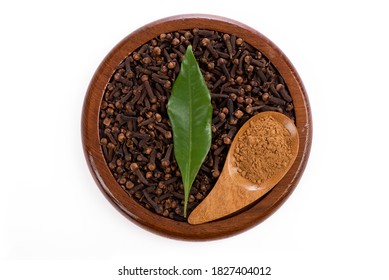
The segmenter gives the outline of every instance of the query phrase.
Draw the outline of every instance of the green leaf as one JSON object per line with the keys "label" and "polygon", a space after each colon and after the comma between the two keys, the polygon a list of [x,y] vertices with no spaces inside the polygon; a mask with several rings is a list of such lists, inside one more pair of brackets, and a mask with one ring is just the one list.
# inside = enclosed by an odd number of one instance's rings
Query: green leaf
{"label": "green leaf", "polygon": [[185,200],[184,209],[184,216],[186,217],[188,199],[191,187],[198,172],[210,149],[212,134],[211,126],[212,116],[212,112],[211,97],[203,77],[193,53],[191,46],[188,46],[181,67],[178,77],[174,83],[168,103],[168,113],[173,132],[174,154],[176,159],[183,179]]}

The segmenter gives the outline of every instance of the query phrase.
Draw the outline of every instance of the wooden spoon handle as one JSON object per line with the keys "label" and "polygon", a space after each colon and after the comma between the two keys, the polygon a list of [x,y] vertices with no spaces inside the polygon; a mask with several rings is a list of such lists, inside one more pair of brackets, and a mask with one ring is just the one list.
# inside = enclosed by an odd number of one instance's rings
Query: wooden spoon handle
{"label": "wooden spoon handle", "polygon": [[191,224],[199,224],[203,223],[220,218],[231,213],[231,205],[229,200],[231,200],[230,193],[223,188],[223,184],[227,182],[231,178],[226,172],[222,172],[218,180],[212,190],[208,195],[192,212],[188,218],[188,222]]}
{"label": "wooden spoon handle", "polygon": [[222,218],[235,212],[250,204],[270,190],[272,186],[265,187],[251,186],[250,183],[245,186],[242,186],[242,179],[247,182],[249,182],[239,176],[230,176],[229,172],[223,171],[220,177],[212,190],[204,200],[193,210],[188,219],[189,224],[200,224]]}

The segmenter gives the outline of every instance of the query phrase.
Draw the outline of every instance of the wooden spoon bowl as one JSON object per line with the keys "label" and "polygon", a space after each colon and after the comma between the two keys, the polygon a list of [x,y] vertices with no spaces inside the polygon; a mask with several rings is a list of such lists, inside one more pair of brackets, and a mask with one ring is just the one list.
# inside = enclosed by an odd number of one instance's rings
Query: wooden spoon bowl
{"label": "wooden spoon bowl", "polygon": [[[294,67],[278,47],[263,35],[255,30],[241,23],[225,18],[208,15],[181,15],[163,19],[149,24],[135,31],[121,41],[106,57],[100,65],[91,81],[85,98],[82,116],[82,137],[85,156],[91,172],[97,184],[111,203],[127,217],[146,229],[168,237],[193,240],[207,240],[230,236],[248,229],[256,225],[274,213],[293,191],[302,175],[308,160],[312,138],[312,123],[310,107],[307,95],[302,82]],[[180,222],[165,218],[150,211],[139,204],[124,191],[116,181],[109,169],[100,146],[99,127],[99,111],[105,89],[117,66],[130,54],[140,46],[163,33],[194,28],[207,29],[237,35],[257,49],[271,61],[283,78],[293,99],[295,114],[295,123],[299,136],[299,146],[296,159],[290,169],[274,188],[258,201],[226,218],[198,225],[192,225],[187,222]]]}

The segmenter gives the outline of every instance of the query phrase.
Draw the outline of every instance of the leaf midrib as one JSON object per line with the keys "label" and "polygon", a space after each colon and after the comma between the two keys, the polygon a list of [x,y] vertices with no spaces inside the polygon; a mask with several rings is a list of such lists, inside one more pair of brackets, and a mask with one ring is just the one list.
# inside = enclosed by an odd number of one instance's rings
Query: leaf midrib
{"label": "leaf midrib", "polygon": [[[191,92],[192,86],[192,79],[190,75],[188,77],[189,80],[187,89],[190,94],[189,95],[190,102],[189,103],[189,115],[188,124],[187,124],[189,128],[189,141],[188,165],[188,169],[186,170],[190,171],[191,169],[191,165],[192,159],[191,161],[192,147],[193,143],[192,142],[192,126],[190,125],[192,122],[192,90]],[[188,185],[190,184],[189,180],[190,176],[190,172],[186,172],[186,185]]]}

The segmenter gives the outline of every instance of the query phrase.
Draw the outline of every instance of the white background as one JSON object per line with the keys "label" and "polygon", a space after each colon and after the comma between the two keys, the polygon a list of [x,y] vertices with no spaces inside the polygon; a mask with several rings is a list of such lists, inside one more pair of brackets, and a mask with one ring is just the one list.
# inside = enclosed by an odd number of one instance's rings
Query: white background
{"label": "white background", "polygon": [[[388,119],[389,92],[388,87],[389,43],[387,27],[389,22],[385,1],[242,1],[146,1],[0,1],[0,145],[1,149],[0,186],[0,279],[124,279],[117,275],[117,269],[123,266],[210,268],[217,265],[271,266],[273,275],[265,279],[388,279],[389,246]],[[290,198],[273,216],[254,228],[231,238],[208,242],[189,242],[167,239],[143,230],[118,213],[103,196],[90,175],[82,150],[80,124],[83,99],[90,80],[100,62],[116,43],[139,27],[160,18],[183,13],[206,13],[224,16],[240,21],[258,30],[280,47],[293,63],[303,80],[309,96],[313,113],[314,135],[310,159],[300,183]],[[205,276],[181,279],[211,279]],[[145,276],[131,279],[152,279]]]}

